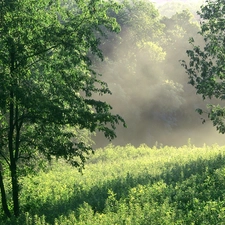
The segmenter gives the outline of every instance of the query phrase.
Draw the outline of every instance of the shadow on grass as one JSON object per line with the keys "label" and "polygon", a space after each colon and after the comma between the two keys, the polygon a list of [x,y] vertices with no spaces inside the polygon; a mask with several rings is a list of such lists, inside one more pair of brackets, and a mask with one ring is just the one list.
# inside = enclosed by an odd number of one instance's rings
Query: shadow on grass
{"label": "shadow on grass", "polygon": [[[74,192],[73,197],[66,201],[53,205],[49,202],[43,205],[38,209],[40,210],[34,213],[41,216],[44,215],[47,223],[54,224],[54,219],[59,217],[61,215],[68,215],[71,211],[75,211],[85,202],[89,204],[95,212],[103,212],[108,195],[108,189],[113,191],[119,199],[128,195],[129,190],[139,184],[144,185],[148,184],[152,184],[160,180],[162,180],[169,185],[175,186],[177,182],[181,182],[186,180],[193,175],[202,175],[207,172],[208,175],[212,174],[215,170],[220,168],[225,167],[225,156],[220,154],[216,157],[209,160],[201,159],[195,160],[197,161],[192,161],[187,164],[182,165],[170,163],[166,164],[161,174],[157,176],[151,176],[147,171],[139,176],[137,177],[133,177],[132,174],[127,174],[126,178],[118,178],[107,182],[100,186],[94,186],[88,191],[82,191],[78,193]],[[77,188],[73,189],[76,190]]]}

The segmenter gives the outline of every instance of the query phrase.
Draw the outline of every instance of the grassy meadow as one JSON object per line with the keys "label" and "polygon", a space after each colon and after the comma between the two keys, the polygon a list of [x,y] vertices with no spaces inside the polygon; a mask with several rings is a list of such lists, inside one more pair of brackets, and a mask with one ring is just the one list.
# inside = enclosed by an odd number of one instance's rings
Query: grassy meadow
{"label": "grassy meadow", "polygon": [[210,146],[196,147],[190,143],[180,148],[165,146],[155,146],[151,148],[145,145],[136,148],[130,145],[124,147],[109,145],[103,149],[98,149],[95,154],[91,155],[82,174],[62,161],[52,163],[51,168],[26,177],[20,180],[21,189],[20,204],[24,213],[17,219],[6,220],[2,214],[0,224],[39,225],[135,225],[149,225],[194,224],[207,224],[212,225],[225,224],[225,148],[217,145]]}

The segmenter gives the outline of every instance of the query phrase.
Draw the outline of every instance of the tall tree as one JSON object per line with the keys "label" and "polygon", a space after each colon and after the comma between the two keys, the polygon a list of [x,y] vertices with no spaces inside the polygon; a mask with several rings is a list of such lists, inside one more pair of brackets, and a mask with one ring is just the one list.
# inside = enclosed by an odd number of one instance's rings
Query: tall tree
{"label": "tall tree", "polygon": [[[224,121],[225,117],[225,107],[221,103],[225,98],[225,66],[224,62],[225,56],[225,39],[224,34],[225,20],[224,16],[225,10],[225,5],[224,1],[220,0],[207,0],[205,5],[201,7],[201,11],[199,13],[201,20],[201,30],[199,33],[204,39],[204,46],[200,48],[200,45],[196,44],[193,38],[189,41],[191,42],[193,48],[187,51],[189,58],[189,62],[187,63],[183,60],[183,66],[185,67],[186,71],[189,76],[189,83],[196,88],[197,94],[201,95],[204,100],[208,99],[213,100],[214,104],[208,104],[207,106],[208,110],[206,112],[202,109],[197,109],[198,113],[201,114],[206,113],[209,118],[220,133],[225,133],[225,125]],[[218,102],[215,104],[215,98]]]}
{"label": "tall tree", "polygon": [[3,175],[3,171],[9,169],[11,176],[13,211],[14,216],[19,216],[19,194],[18,171],[25,163],[33,158],[38,152],[49,159],[53,157],[62,157],[75,166],[82,167],[88,154],[92,149],[81,140],[77,139],[77,134],[73,128],[86,129],[91,132],[102,131],[107,139],[112,139],[116,137],[115,130],[117,124],[121,122],[125,125],[124,120],[118,115],[113,115],[111,111],[112,107],[107,103],[95,99],[91,94],[96,93],[102,95],[111,93],[105,82],[101,81],[98,74],[90,68],[92,64],[90,57],[92,53],[103,59],[103,55],[98,47],[100,43],[100,38],[107,29],[111,31],[119,31],[119,27],[115,19],[107,14],[109,10],[118,11],[119,5],[111,1],[91,0],[79,0],[75,1],[65,0],[41,0],[37,1],[29,0],[20,1],[16,0],[6,1],[2,0],[0,8],[0,93],[0,162],[2,166],[0,170],[0,185],[3,211],[10,218],[11,213],[8,207],[5,191]]}

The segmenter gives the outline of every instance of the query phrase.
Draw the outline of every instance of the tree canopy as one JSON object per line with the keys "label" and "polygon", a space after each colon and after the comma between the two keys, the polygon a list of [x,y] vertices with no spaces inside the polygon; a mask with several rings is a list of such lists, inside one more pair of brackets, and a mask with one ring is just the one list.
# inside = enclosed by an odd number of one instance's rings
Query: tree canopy
{"label": "tree canopy", "polygon": [[4,1],[0,3],[0,85],[0,162],[2,168],[0,172],[0,184],[3,208],[7,216],[11,215],[7,203],[4,187],[3,171],[10,170],[14,215],[19,216],[19,186],[18,181],[19,169],[32,159],[44,156],[48,159],[62,157],[73,165],[83,167],[87,155],[92,150],[91,146],[86,144],[80,137],[79,131],[86,130],[92,133],[96,131],[103,132],[106,138],[111,139],[116,137],[115,130],[116,126],[120,121],[125,126],[124,120],[118,115],[111,112],[112,107],[107,103],[94,98],[93,93],[102,95],[111,93],[106,83],[102,81],[100,75],[92,69],[91,55],[95,55],[103,61],[103,56],[99,46],[106,30],[118,32],[120,28],[115,18],[109,15],[109,11],[117,12],[119,5],[111,1],[91,0],[79,0],[75,1],[65,0],[42,0],[38,1],[28,0],[20,1],[16,0]]}
{"label": "tree canopy", "polygon": [[198,13],[201,19],[201,30],[199,33],[204,39],[204,45],[202,46],[195,42],[194,38],[190,39],[190,43],[192,44],[192,49],[187,51],[189,62],[183,61],[183,64],[189,77],[189,83],[195,87],[197,94],[201,95],[204,100],[209,99],[215,104],[207,104],[208,111],[198,108],[197,111],[201,114],[206,113],[209,118],[220,133],[225,133],[225,126],[224,122],[225,114],[225,108],[222,102],[225,98],[225,66],[224,62],[225,54],[225,41],[224,34],[225,20],[224,16],[225,10],[225,5],[224,1],[220,0],[207,0],[205,5],[201,7],[201,11]]}

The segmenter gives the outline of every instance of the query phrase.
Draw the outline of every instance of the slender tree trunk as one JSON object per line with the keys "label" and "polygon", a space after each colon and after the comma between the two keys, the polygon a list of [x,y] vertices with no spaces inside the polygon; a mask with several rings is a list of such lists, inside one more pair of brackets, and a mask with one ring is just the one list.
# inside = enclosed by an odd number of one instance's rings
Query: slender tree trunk
{"label": "slender tree trunk", "polygon": [[1,197],[3,210],[5,214],[7,217],[11,217],[11,214],[8,208],[8,206],[6,196],[4,185],[3,180],[2,171],[0,171],[0,183]]}
{"label": "slender tree trunk", "polygon": [[17,169],[16,162],[17,160],[15,156],[15,151],[13,143],[14,141],[14,112],[15,108],[14,103],[14,96],[12,91],[11,90],[10,97],[10,98],[12,102],[10,104],[9,123],[8,143],[8,144],[10,159],[10,168],[11,174],[12,190],[13,206],[14,214],[17,218],[19,215],[19,189],[17,173]]}
{"label": "slender tree trunk", "polygon": [[11,174],[12,188],[13,206],[14,214],[17,218],[19,215],[19,189],[17,173],[15,158],[12,163],[11,161]]}
{"label": "slender tree trunk", "polygon": [[16,145],[15,130],[16,123],[18,122],[16,118],[14,118],[18,116],[18,111],[16,99],[14,93],[14,86],[15,88],[17,84],[17,80],[16,77],[14,77],[16,57],[16,53],[14,40],[10,37],[8,40],[10,47],[11,48],[9,52],[10,54],[10,59],[11,63],[10,67],[11,77],[11,88],[10,93],[9,114],[9,122],[8,143],[8,147],[10,159],[11,182],[12,186],[12,190],[13,208],[14,214],[17,218],[19,215],[19,189],[17,171],[17,165],[16,165],[18,157],[18,147],[17,149],[15,148],[19,146],[14,146]]}

